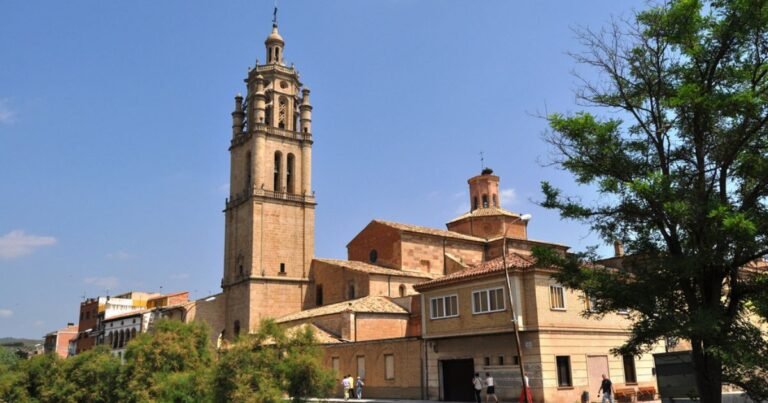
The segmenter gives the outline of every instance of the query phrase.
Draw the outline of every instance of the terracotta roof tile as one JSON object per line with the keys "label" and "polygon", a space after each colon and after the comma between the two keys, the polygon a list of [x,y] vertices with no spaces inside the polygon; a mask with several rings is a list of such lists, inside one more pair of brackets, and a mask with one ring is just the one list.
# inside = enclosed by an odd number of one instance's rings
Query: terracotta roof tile
{"label": "terracotta roof tile", "polygon": [[374,220],[374,222],[403,231],[412,232],[436,236],[450,238],[466,240],[470,241],[483,242],[487,241],[484,238],[476,237],[463,234],[456,232],[445,230],[408,224],[399,223],[381,220]]}
{"label": "terracotta roof tile", "polygon": [[287,315],[276,319],[276,323],[282,323],[322,316],[349,311],[360,313],[378,313],[401,314],[408,314],[409,312],[386,297],[380,296],[368,296],[362,298],[314,308]]}
{"label": "terracotta roof tile", "polygon": [[[504,271],[503,257],[498,257],[467,269],[456,272],[447,276],[416,285],[414,288],[418,291],[426,290],[436,287],[484,276],[493,275]],[[531,256],[522,255],[517,253],[508,253],[506,259],[507,267],[514,269],[522,269],[530,267],[535,264],[535,259]]]}
{"label": "terracotta roof tile", "polygon": [[339,267],[355,271],[376,274],[409,277],[413,277],[430,279],[439,277],[441,274],[405,271],[401,270],[388,268],[363,262],[346,260],[326,259],[316,258],[313,260],[320,262]]}
{"label": "terracotta roof tile", "polygon": [[340,337],[329,332],[313,324],[302,323],[297,325],[286,327],[286,334],[289,336],[293,336],[298,332],[308,328],[312,329],[316,341],[320,344],[328,344],[341,343],[342,341]]}
{"label": "terracotta roof tile", "polygon": [[471,217],[490,216],[506,216],[518,218],[522,216],[499,207],[489,207],[487,208],[478,208],[472,211],[466,213],[448,222],[450,223]]}

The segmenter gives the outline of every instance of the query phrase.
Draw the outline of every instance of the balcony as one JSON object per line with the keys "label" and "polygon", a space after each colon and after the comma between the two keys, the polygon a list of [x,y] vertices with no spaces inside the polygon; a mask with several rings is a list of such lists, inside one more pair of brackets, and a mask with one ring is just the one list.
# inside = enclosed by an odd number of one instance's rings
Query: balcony
{"label": "balcony", "polygon": [[234,195],[231,199],[227,199],[225,203],[225,210],[235,207],[243,203],[252,197],[264,198],[276,200],[280,200],[297,203],[316,205],[314,191],[311,195],[289,193],[287,192],[277,192],[258,188],[254,185],[253,185],[250,192],[246,191]]}

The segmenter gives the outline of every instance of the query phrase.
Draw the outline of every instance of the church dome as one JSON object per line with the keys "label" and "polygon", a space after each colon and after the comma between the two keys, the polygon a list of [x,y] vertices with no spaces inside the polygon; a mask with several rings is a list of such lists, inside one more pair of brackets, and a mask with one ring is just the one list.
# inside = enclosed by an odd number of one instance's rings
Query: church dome
{"label": "church dome", "polygon": [[281,35],[279,34],[278,29],[276,25],[273,25],[272,31],[269,35],[266,40],[266,43],[271,43],[275,42],[284,43],[284,41]]}

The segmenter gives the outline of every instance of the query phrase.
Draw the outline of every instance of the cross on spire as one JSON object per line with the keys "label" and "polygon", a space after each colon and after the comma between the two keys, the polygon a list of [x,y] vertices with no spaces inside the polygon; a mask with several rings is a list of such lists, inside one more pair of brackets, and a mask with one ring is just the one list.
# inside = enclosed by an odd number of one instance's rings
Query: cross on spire
{"label": "cross on spire", "polygon": [[277,0],[275,0],[274,3],[273,20],[272,19],[273,25],[273,27],[276,27],[278,23],[277,16],[278,11],[277,4]]}

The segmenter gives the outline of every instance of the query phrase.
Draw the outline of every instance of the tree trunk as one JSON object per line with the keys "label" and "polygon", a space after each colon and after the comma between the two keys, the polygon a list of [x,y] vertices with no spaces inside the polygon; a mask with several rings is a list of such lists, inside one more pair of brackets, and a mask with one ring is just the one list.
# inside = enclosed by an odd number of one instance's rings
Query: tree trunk
{"label": "tree trunk", "polygon": [[701,403],[720,403],[722,396],[722,363],[720,359],[710,354],[707,354],[705,350],[707,343],[700,340],[691,340],[692,344],[692,356],[698,392]]}

